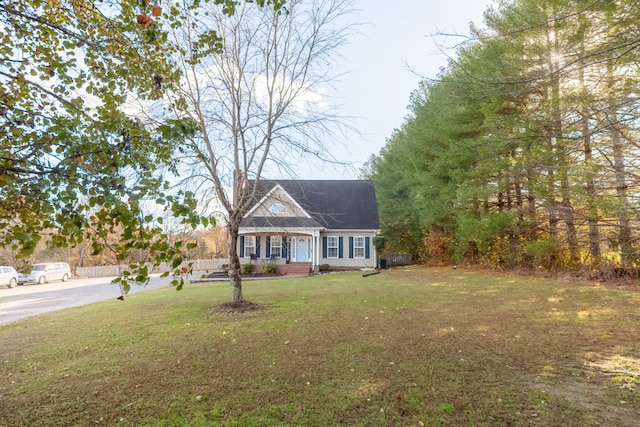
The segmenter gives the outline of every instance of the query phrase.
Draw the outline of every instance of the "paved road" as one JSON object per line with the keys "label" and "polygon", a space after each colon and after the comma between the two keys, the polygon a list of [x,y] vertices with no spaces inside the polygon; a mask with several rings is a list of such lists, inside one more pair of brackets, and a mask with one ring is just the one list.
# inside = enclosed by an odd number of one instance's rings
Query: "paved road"
{"label": "paved road", "polygon": [[[53,282],[42,285],[31,284],[9,288],[0,288],[0,325],[11,323],[21,319],[57,310],[85,305],[96,302],[119,297],[121,293],[119,285],[111,283],[112,277],[84,279],[72,279],[67,282]],[[153,275],[148,285],[144,286],[132,285],[129,294],[171,286],[171,277],[163,278]]]}

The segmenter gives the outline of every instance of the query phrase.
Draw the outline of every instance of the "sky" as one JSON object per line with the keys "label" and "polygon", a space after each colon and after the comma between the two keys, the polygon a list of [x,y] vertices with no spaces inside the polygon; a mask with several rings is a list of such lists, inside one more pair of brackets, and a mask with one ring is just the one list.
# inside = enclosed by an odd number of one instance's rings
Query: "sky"
{"label": "sky", "polygon": [[342,114],[354,118],[351,123],[362,135],[350,135],[348,140],[331,146],[331,150],[337,158],[355,163],[355,170],[351,170],[324,165],[303,166],[297,171],[299,179],[358,179],[358,171],[371,155],[378,153],[395,130],[401,127],[408,113],[407,108],[411,92],[417,88],[422,76],[428,78],[435,78],[441,68],[447,65],[447,53],[452,56],[453,50],[443,53],[439,47],[442,43],[451,46],[462,39],[451,37],[433,37],[439,33],[469,35],[469,22],[482,27],[483,13],[494,1],[487,0],[360,0],[356,3],[357,11],[352,19],[359,24],[359,34],[351,38],[351,44],[341,50],[340,70],[346,74],[335,84],[338,96],[337,102],[342,104]]}

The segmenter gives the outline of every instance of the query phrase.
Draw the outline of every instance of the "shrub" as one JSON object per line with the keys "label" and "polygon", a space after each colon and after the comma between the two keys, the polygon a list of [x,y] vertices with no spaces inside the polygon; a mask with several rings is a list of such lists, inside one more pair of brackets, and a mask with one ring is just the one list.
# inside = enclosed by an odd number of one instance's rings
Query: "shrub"
{"label": "shrub", "polygon": [[556,240],[549,238],[543,238],[532,242],[528,242],[525,247],[527,254],[533,257],[537,267],[544,270],[563,269],[571,268],[571,257],[567,246],[563,244],[559,244]]}
{"label": "shrub", "polygon": [[542,269],[549,270],[553,268],[558,254],[558,245],[555,240],[548,238],[545,238],[534,241],[528,242],[525,247],[526,252],[534,258],[534,261],[537,267]]}
{"label": "shrub", "polygon": [[375,236],[372,240],[373,245],[379,254],[383,253],[384,249],[387,244],[386,238],[382,236]]}
{"label": "shrub", "polygon": [[328,264],[321,264],[319,267],[319,271],[321,272],[325,272],[329,271],[330,267],[330,265]]}
{"label": "shrub", "polygon": [[512,269],[517,267],[523,263],[523,257],[522,244],[518,239],[506,237],[497,237],[487,246],[483,254],[481,254],[482,263],[492,268],[503,268]]}
{"label": "shrub", "polygon": [[269,264],[264,264],[262,267],[263,273],[268,274],[275,274],[277,269],[277,264],[273,263],[267,263]]}
{"label": "shrub", "polygon": [[248,264],[244,264],[242,267],[242,272],[245,274],[251,274],[253,271],[253,264],[249,263]]}
{"label": "shrub", "polygon": [[517,216],[507,213],[495,213],[484,215],[480,217],[467,213],[458,215],[455,237],[460,244],[457,255],[461,255],[467,248],[468,242],[476,242],[478,248],[481,254],[485,253],[489,247],[495,244],[496,239],[501,239],[513,235],[518,235],[514,232]]}
{"label": "shrub", "polygon": [[451,249],[453,239],[447,235],[444,231],[440,230],[430,230],[432,231],[426,232],[422,240],[423,246],[424,261],[429,265],[447,265],[453,261],[453,253]]}

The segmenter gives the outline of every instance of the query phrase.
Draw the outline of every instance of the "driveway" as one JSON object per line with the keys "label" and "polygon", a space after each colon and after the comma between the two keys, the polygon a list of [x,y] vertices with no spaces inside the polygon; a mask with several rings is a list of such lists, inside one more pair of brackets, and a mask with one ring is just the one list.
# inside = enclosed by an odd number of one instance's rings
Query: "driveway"
{"label": "driveway", "polygon": [[[20,286],[13,288],[0,288],[0,325],[11,323],[21,319],[67,308],[81,306],[118,297],[122,294],[119,285],[111,283],[114,277],[103,277],[105,278],[82,279],[72,279],[67,282],[53,282],[42,285],[32,284]],[[171,286],[171,277],[161,278],[157,275],[153,275],[147,287],[132,285],[129,294]]]}

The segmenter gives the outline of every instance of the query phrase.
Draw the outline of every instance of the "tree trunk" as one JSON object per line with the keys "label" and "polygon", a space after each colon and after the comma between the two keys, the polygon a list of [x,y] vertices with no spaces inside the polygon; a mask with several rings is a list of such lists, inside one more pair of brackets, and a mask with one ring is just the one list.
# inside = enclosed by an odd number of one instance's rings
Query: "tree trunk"
{"label": "tree trunk", "polygon": [[567,245],[569,249],[571,261],[575,266],[579,261],[579,248],[575,223],[575,217],[571,199],[571,194],[569,178],[567,157],[560,102],[561,95],[560,82],[560,64],[559,56],[554,53],[560,52],[559,37],[555,27],[552,31],[553,48],[549,54],[549,66],[552,73],[551,88],[552,141],[554,142],[552,149],[555,149],[557,157],[561,199],[561,213],[565,224]]}
{"label": "tree trunk", "polygon": [[584,143],[584,149],[586,169],[586,186],[588,210],[589,244],[590,254],[595,265],[599,263],[601,254],[600,247],[600,237],[598,221],[598,209],[596,203],[596,191],[593,177],[593,173],[590,169],[590,165],[592,157],[591,138],[589,131],[589,118],[585,115],[582,119],[582,132]]}
{"label": "tree trunk", "polygon": [[518,222],[522,228],[524,221],[523,204],[522,191],[522,186],[518,175],[514,184],[514,188],[516,208],[517,213],[518,217]]}
{"label": "tree trunk", "polygon": [[535,177],[537,174],[532,167],[527,167],[526,173],[527,179],[526,183],[527,185],[527,206],[528,236],[531,240],[535,240],[535,231],[538,225],[538,220],[537,216],[535,192]]}
{"label": "tree trunk", "polygon": [[[571,200],[568,175],[566,169],[566,162],[563,160],[563,170],[561,178],[562,208],[563,216],[565,224],[567,236],[567,242],[569,249],[572,264],[575,265],[580,261],[578,238],[577,240],[577,232],[575,224],[575,215],[573,206]],[[563,152],[562,156],[564,160],[565,156]]]}
{"label": "tree trunk", "polygon": [[[557,204],[555,196],[556,192],[555,172],[554,165],[547,166],[547,191],[545,207],[546,207],[548,215],[549,233],[551,239],[556,240],[559,234],[558,227],[559,220],[557,210]],[[553,145],[550,135],[546,137],[550,152],[553,152]]]}
{"label": "tree trunk", "polygon": [[[586,178],[586,192],[588,211],[589,243],[591,262],[596,265],[599,264],[601,255],[600,246],[600,237],[598,221],[598,209],[596,203],[596,193],[593,175],[591,168],[592,155],[591,138],[589,122],[589,114],[587,105],[582,107],[581,132],[583,140],[584,157]],[[586,92],[584,69],[580,67],[579,72],[579,80],[581,89]],[[584,44],[581,47],[581,54],[584,55]]]}
{"label": "tree trunk", "polygon": [[609,108],[609,126],[611,138],[614,161],[614,167],[616,194],[618,201],[618,213],[619,233],[618,238],[620,246],[622,267],[627,267],[631,266],[635,259],[633,247],[631,224],[628,206],[628,189],[625,176],[625,166],[624,155],[618,121],[617,100],[615,93],[615,83],[613,71],[613,66],[611,60],[607,65],[608,70]]}
{"label": "tree trunk", "polygon": [[231,295],[231,304],[237,304],[245,301],[243,297],[242,288],[241,267],[237,249],[238,234],[241,217],[234,212],[229,218],[228,229],[229,272]]}

